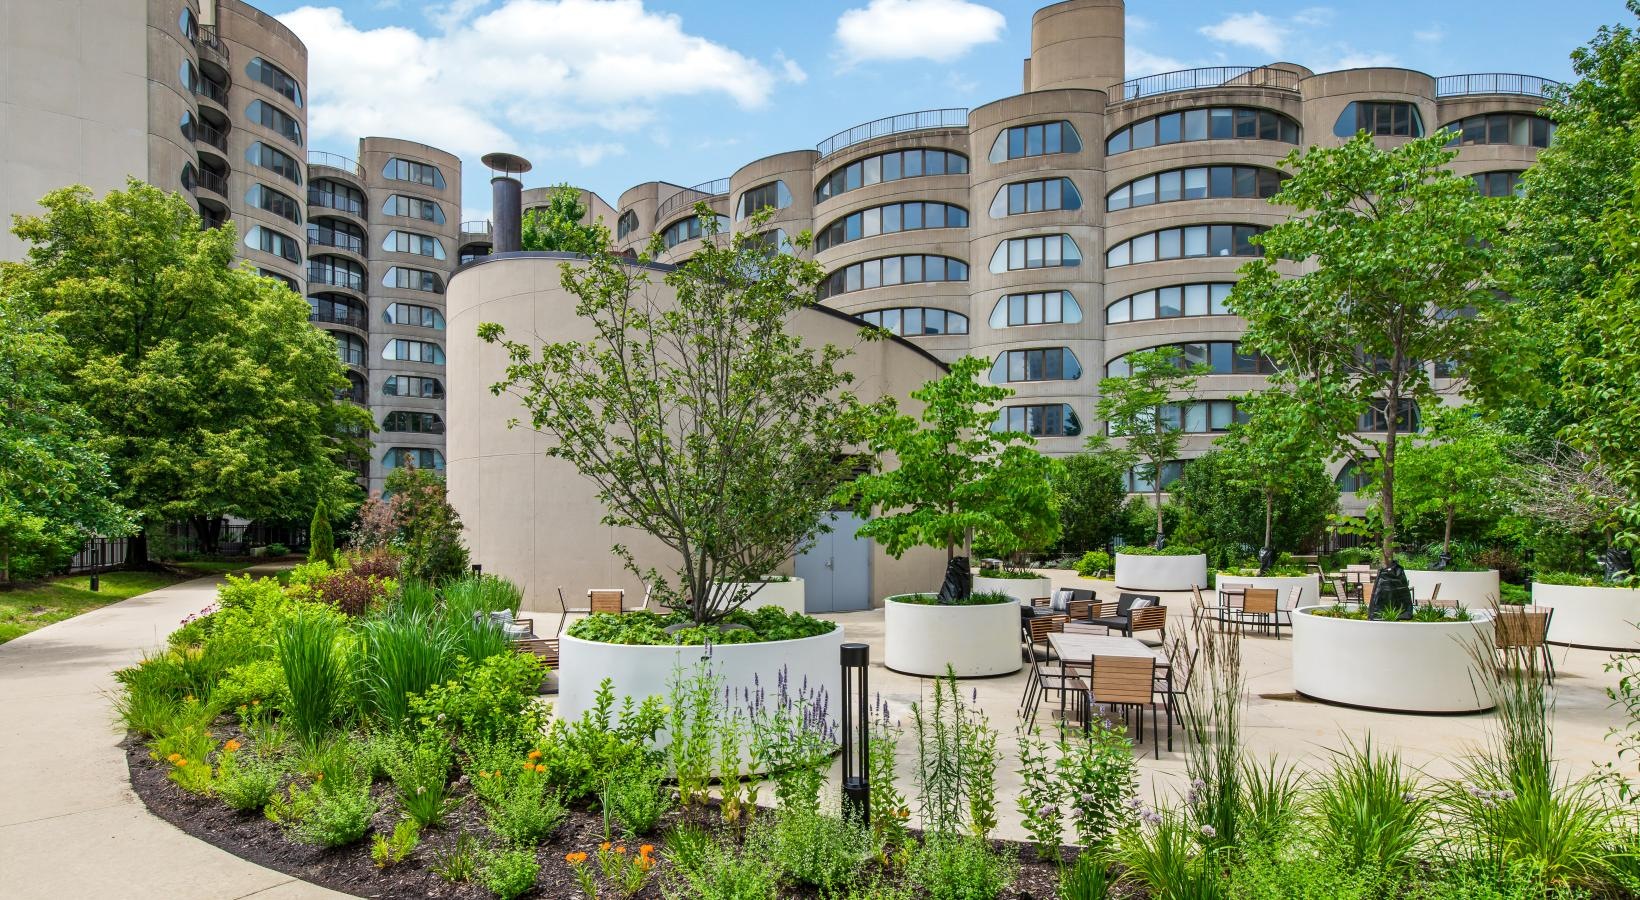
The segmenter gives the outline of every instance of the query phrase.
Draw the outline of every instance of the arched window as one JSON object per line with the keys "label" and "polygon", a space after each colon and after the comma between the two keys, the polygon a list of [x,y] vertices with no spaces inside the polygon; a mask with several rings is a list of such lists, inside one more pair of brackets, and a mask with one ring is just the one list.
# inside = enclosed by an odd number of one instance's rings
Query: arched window
{"label": "arched window", "polygon": [[1159,145],[1208,140],[1264,140],[1298,144],[1299,128],[1295,121],[1282,114],[1269,110],[1244,107],[1211,107],[1163,114],[1141,120],[1117,130],[1107,141],[1107,156]]}
{"label": "arched window", "polygon": [[302,258],[297,239],[269,227],[256,224],[247,230],[244,242],[247,247],[277,256],[292,262],[300,262]]}
{"label": "arched window", "polygon": [[951,174],[966,174],[968,170],[968,158],[954,151],[921,148],[888,152],[867,157],[850,163],[831,172],[819,182],[815,190],[815,198],[818,203],[846,192],[875,184],[916,177]]}
{"label": "arched window", "polygon": [[1167,318],[1231,314],[1226,302],[1235,284],[1226,282],[1216,282],[1169,286],[1141,292],[1122,298],[1106,306],[1106,324],[1113,324]]}
{"label": "arched window", "polygon": [[365,365],[366,343],[362,338],[345,332],[330,332],[336,344],[339,358],[344,364],[362,367]]}
{"label": "arched window", "polygon": [[400,266],[389,267],[382,281],[384,287],[439,293],[443,292],[442,279],[435,273],[418,269]]}
{"label": "arched window", "polygon": [[249,206],[265,210],[299,225],[303,222],[300,204],[295,198],[260,183],[254,185],[247,191],[246,201]]}
{"label": "arched window", "polygon": [[302,146],[301,128],[296,119],[268,102],[258,99],[249,104],[246,111],[248,119],[272,130],[298,146]]}
{"label": "arched window", "polygon": [[635,211],[627,210],[620,215],[617,222],[617,239],[624,239],[639,228],[639,220]]}
{"label": "arched window", "polygon": [[246,65],[246,73],[253,80],[261,83],[293,103],[298,108],[304,106],[300,87],[295,79],[283,70],[260,57],[255,57]]}
{"label": "arched window", "polygon": [[382,249],[386,251],[405,253],[424,256],[439,260],[446,260],[446,251],[441,241],[434,236],[399,230],[393,230],[388,232],[383,241]]}
{"label": "arched window", "polygon": [[[1203,400],[1183,403],[1169,403],[1160,407],[1162,425],[1168,430],[1192,434],[1226,433],[1236,424],[1245,424],[1247,417],[1233,400]],[[1114,437],[1121,436],[1107,421],[1107,433]]]}
{"label": "arched window", "polygon": [[1521,113],[1490,113],[1472,116],[1443,125],[1443,129],[1457,132],[1447,146],[1490,145],[1509,145],[1545,148],[1552,142],[1555,124],[1543,116]]}
{"label": "arched window", "polygon": [[1076,323],[1082,321],[1082,312],[1074,296],[1068,290],[1006,294],[999,299],[990,314],[989,325],[993,328],[1000,328],[1047,324]]}
{"label": "arched window", "polygon": [[431,164],[402,159],[397,157],[392,157],[385,163],[382,174],[385,179],[404,181],[425,185],[440,190],[445,188],[445,181],[439,169]]}
{"label": "arched window", "polygon": [[1079,379],[1082,373],[1081,365],[1072,351],[1062,346],[1020,350],[1009,350],[999,354],[990,372],[990,380],[995,383],[1010,383],[1059,380],[1072,381]]}
{"label": "arched window", "polygon": [[390,375],[384,380],[382,391],[384,396],[415,397],[427,399],[438,399],[444,397],[445,392],[441,380],[426,376],[400,375]]}
{"label": "arched window", "polygon": [[741,220],[749,217],[764,209],[772,209],[777,210],[789,207],[792,202],[792,197],[784,181],[776,180],[750,189],[742,193],[736,208],[736,219]]}
{"label": "arched window", "polygon": [[432,200],[401,194],[392,194],[384,202],[382,212],[386,215],[412,218],[444,225],[446,218],[439,203]]}
{"label": "arched window", "polygon": [[1107,268],[1172,259],[1210,257],[1258,257],[1263,252],[1249,241],[1252,237],[1266,230],[1265,226],[1216,224],[1166,229],[1140,235],[1117,244],[1107,251]]}
{"label": "arched window", "polygon": [[1069,235],[1060,234],[1022,238],[1011,238],[1000,242],[990,262],[990,271],[994,273],[1031,269],[1079,265],[1082,261],[1080,250]]}
{"label": "arched window", "polygon": [[994,142],[989,155],[990,162],[997,163],[1008,160],[1064,153],[1076,153],[1082,149],[1082,143],[1076,129],[1067,121],[1055,121],[1010,127],[1000,132]]}
{"label": "arched window", "polygon": [[432,412],[396,410],[385,414],[382,423],[382,431],[390,432],[442,434],[445,430],[442,417]]}
{"label": "arched window", "polygon": [[[1374,401],[1369,406],[1368,410],[1358,417],[1357,431],[1371,433],[1386,432],[1389,425],[1387,401]],[[1421,432],[1421,417],[1417,402],[1404,398],[1399,405],[1399,412],[1396,421],[1398,431],[1412,433]]]}
{"label": "arched window", "polygon": [[1495,171],[1478,173],[1471,176],[1477,191],[1484,196],[1493,197],[1504,197],[1519,196],[1524,190],[1523,171]]}
{"label": "arched window", "polygon": [[411,361],[442,365],[445,361],[445,354],[440,345],[429,341],[398,339],[392,339],[387,341],[382,353],[383,360]]}
{"label": "arched window", "polygon": [[1266,199],[1275,195],[1286,175],[1274,169],[1250,166],[1212,166],[1175,169],[1143,177],[1122,185],[1107,195],[1107,212],[1168,202],[1202,199],[1233,198]]}
{"label": "arched window", "polygon": [[920,307],[899,307],[886,309],[873,310],[858,314],[858,318],[866,323],[886,330],[897,335],[918,336],[968,333],[968,316],[938,308]]}
{"label": "arched window", "polygon": [[[1154,491],[1155,487],[1149,465],[1136,465],[1127,470],[1128,491],[1132,493],[1144,493]],[[1165,491],[1182,476],[1186,460],[1174,460],[1163,463],[1161,467],[1161,487]]]}
{"label": "arched window", "polygon": [[384,468],[393,469],[408,467],[438,471],[442,471],[445,466],[445,459],[440,451],[428,448],[413,448],[395,447],[389,449],[383,456],[382,464]]}
{"label": "arched window", "polygon": [[423,305],[395,302],[387,306],[383,313],[383,320],[390,324],[413,326],[441,330],[445,329],[446,323],[443,315],[438,309]]}
{"label": "arched window", "polygon": [[819,232],[815,239],[815,250],[821,251],[855,240],[886,234],[906,231],[952,227],[956,228],[967,227],[969,220],[967,210],[959,206],[935,202],[912,201],[903,203],[893,203],[854,212],[834,220]]}
{"label": "arched window", "polygon": [[[1216,341],[1212,342],[1195,342],[1164,345],[1178,348],[1180,352],[1176,358],[1178,365],[1182,368],[1190,368],[1200,365],[1206,366],[1210,375],[1255,375],[1270,374],[1276,371],[1274,361],[1262,354],[1250,350],[1244,352],[1236,342]],[[1107,361],[1106,377],[1125,377],[1131,374],[1126,354]]]}
{"label": "arched window", "polygon": [[1354,101],[1345,106],[1335,124],[1334,133],[1336,137],[1349,138],[1362,131],[1375,136],[1393,136],[1422,137],[1424,132],[1420,112],[1414,103],[1397,101]]}
{"label": "arched window", "polygon": [[1363,471],[1354,460],[1345,463],[1341,468],[1335,478],[1335,485],[1340,492],[1347,493],[1357,493],[1370,485],[1373,480],[1371,476]]}
{"label": "arched window", "polygon": [[298,186],[302,185],[302,172],[300,164],[296,159],[274,148],[268,146],[259,141],[251,144],[247,149],[246,157],[249,162],[280,175]]}
{"label": "arched window", "polygon": [[999,188],[988,213],[993,218],[1055,210],[1076,210],[1081,208],[1082,202],[1081,196],[1071,179],[1064,177],[1010,183]]}
{"label": "arched window", "polygon": [[[666,248],[671,248],[687,241],[701,238],[705,232],[701,218],[692,214],[686,218],[679,220],[668,226],[663,233],[663,243]],[[715,216],[720,234],[727,232],[729,225],[728,217],[720,215]]]}
{"label": "arched window", "polygon": [[821,298],[857,291],[900,284],[951,281],[968,281],[968,265],[963,261],[947,257],[930,255],[906,255],[879,258],[852,264],[831,273],[821,285],[819,292]]}

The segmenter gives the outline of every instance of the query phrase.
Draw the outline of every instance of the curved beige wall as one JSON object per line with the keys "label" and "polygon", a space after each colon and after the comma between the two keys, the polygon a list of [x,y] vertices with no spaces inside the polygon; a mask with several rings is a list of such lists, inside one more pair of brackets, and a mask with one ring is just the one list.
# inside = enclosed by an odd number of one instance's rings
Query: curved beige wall
{"label": "curved beige wall", "polygon": [[[535,253],[482,260],[459,271],[450,284],[448,480],[451,500],[462,517],[474,562],[525,585],[527,609],[557,609],[556,587],[562,586],[572,605],[580,605],[588,588],[623,587],[634,604],[643,596],[643,587],[610,551],[613,544],[626,544],[644,567],[673,568],[675,557],[649,535],[598,524],[604,513],[592,485],[567,463],[545,457],[546,438],[525,427],[508,429],[507,421],[527,414],[514,395],[493,396],[488,387],[503,377],[507,362],[501,349],[481,342],[475,335],[480,322],[499,322],[515,340],[543,341],[591,338],[591,328],[569,312],[575,301],[561,286],[563,259]],[[845,366],[856,375],[856,394],[867,400],[892,394],[910,411],[909,391],[942,373],[937,362],[899,341],[861,341],[857,323],[818,309],[803,311],[792,324],[796,332],[815,344],[830,343],[853,350]],[[873,596],[931,588],[939,582],[944,560],[941,551],[915,551],[896,562],[877,550],[872,559]]]}
{"label": "curved beige wall", "polygon": [[1031,34],[1032,54],[1029,60],[1029,90],[1046,90],[1058,88],[1084,88],[1102,91],[1125,80],[1125,13],[1123,0],[1068,0],[1039,9],[1033,16]]}

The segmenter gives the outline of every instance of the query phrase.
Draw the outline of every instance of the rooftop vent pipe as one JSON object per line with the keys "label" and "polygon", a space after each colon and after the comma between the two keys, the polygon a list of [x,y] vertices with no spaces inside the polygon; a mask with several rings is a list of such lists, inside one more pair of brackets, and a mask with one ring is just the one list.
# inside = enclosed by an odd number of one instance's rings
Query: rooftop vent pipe
{"label": "rooftop vent pipe", "polygon": [[521,182],[516,176],[530,171],[532,166],[529,161],[515,154],[497,152],[482,156],[482,163],[491,169],[493,212],[492,240],[494,254],[521,251]]}

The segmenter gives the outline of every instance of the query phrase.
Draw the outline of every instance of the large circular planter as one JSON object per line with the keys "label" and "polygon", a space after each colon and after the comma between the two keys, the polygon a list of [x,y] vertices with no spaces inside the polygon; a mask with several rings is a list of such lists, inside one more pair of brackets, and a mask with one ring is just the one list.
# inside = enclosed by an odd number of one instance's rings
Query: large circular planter
{"label": "large circular planter", "polygon": [[1500,601],[1499,572],[1492,569],[1477,571],[1427,570],[1406,569],[1406,573],[1415,598],[1420,603],[1427,602],[1436,585],[1440,584],[1440,591],[1437,601],[1438,605],[1450,606],[1460,604],[1471,609],[1489,609]]}
{"label": "large circular planter", "polygon": [[1207,586],[1205,554],[1170,556],[1135,555],[1118,553],[1115,557],[1114,580],[1119,589],[1183,591],[1196,586]]}
{"label": "large circular planter", "polygon": [[1547,636],[1550,643],[1575,647],[1615,651],[1640,651],[1640,629],[1634,624],[1640,621],[1640,589],[1596,586],[1580,586],[1533,583],[1532,601],[1535,605],[1554,609]]}
{"label": "large circular planter", "polygon": [[1316,616],[1311,608],[1293,611],[1292,673],[1295,691],[1316,700],[1378,710],[1419,713],[1474,713],[1494,707],[1488,683],[1493,676],[1475,659],[1491,660],[1494,644],[1494,624],[1489,613],[1475,610],[1472,621],[1435,623],[1367,621]]}
{"label": "large circular planter", "polygon": [[761,585],[754,583],[731,583],[731,586],[743,586],[749,592],[755,589],[744,605],[744,609],[753,610],[766,606],[776,606],[790,613],[802,614],[806,612],[806,599],[805,584],[802,578],[789,576],[780,581],[764,579]]}
{"label": "large circular planter", "polygon": [[1304,607],[1320,605],[1320,578],[1313,574],[1298,576],[1244,576],[1220,573],[1216,577],[1216,585],[1218,590],[1236,586],[1257,588],[1274,589],[1278,591],[1278,601],[1284,608],[1292,588],[1298,587],[1301,592],[1297,607]]}
{"label": "large circular planter", "polygon": [[1004,603],[960,606],[903,602],[899,595],[886,598],[884,604],[885,665],[892,670],[906,674],[933,677],[946,676],[949,667],[959,677],[980,677],[1010,674],[1021,668],[1020,635],[1021,612],[1018,603]]}
{"label": "large circular planter", "polygon": [[577,719],[592,706],[601,681],[610,678],[618,706],[624,696],[639,701],[649,696],[667,697],[675,672],[692,673],[704,658],[736,699],[744,697],[743,689],[755,697],[760,687],[767,707],[772,708],[778,701],[776,683],[783,669],[793,694],[804,686],[825,690],[834,711],[840,702],[840,647],[844,640],[844,627],[839,625],[829,633],[806,638],[745,644],[714,644],[709,651],[701,646],[636,646],[587,641],[566,634],[562,637],[559,691],[554,709],[558,718]]}
{"label": "large circular planter", "polygon": [[977,576],[973,578],[972,592],[977,593],[997,592],[1006,594],[1028,605],[1033,599],[1052,596],[1052,580],[1046,577],[1035,577],[1026,579],[996,578]]}

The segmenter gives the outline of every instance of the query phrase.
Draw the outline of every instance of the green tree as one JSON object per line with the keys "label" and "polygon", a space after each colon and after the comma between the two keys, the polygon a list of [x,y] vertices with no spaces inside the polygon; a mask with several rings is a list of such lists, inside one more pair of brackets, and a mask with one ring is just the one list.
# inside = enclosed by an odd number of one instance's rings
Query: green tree
{"label": "green tree", "polygon": [[[840,367],[848,352],[830,344],[814,349],[789,330],[790,320],[810,304],[823,273],[817,264],[790,254],[772,254],[755,236],[766,215],[727,241],[720,239],[716,217],[701,204],[697,209],[708,237],[702,248],[656,283],[653,270],[601,250],[562,268],[564,288],[578,300],[577,313],[597,335],[593,340],[551,343],[538,348],[508,340],[499,325],[483,324],[481,337],[504,347],[511,358],[505,379],[492,389],[517,394],[534,428],[553,438],[547,455],[569,462],[596,485],[608,525],[644,530],[678,555],[678,566],[670,578],[641,568],[624,545],[613,549],[668,605],[688,611],[699,624],[716,622],[748,599],[733,583],[758,580],[821,533],[832,492],[852,475],[854,450],[865,443],[866,410],[852,392],[853,375]],[[663,250],[658,238],[648,247],[651,256]]]}
{"label": "green tree", "polygon": [[[109,456],[118,499],[145,524],[190,519],[209,548],[222,515],[299,521],[321,497],[350,496],[354,476],[338,462],[349,449],[362,453],[362,436],[373,426],[366,411],[336,399],[348,384],[331,338],[308,323],[309,306],[285,285],[232,265],[237,240],[232,226],[204,231],[188,200],[135,180],[99,201],[80,185],[51,192],[42,201],[44,216],[19,218],[13,232],[32,245],[23,264],[5,264],[5,276],[34,297],[65,342],[74,365],[67,379],[73,396],[97,422],[97,448]],[[140,534],[130,556],[139,562],[147,558]]]}
{"label": "green tree", "polygon": [[390,472],[384,482],[384,491],[395,499],[390,507],[395,517],[392,547],[402,554],[401,571],[405,576],[436,584],[459,577],[467,572],[469,556],[461,537],[463,526],[457,513],[448,501],[445,480],[436,472],[405,465]]}
{"label": "green tree", "polygon": [[1114,537],[1120,532],[1122,508],[1128,495],[1124,467],[1108,454],[1081,452],[1061,460],[1060,474],[1053,480],[1060,511],[1060,547],[1067,552],[1079,552],[1092,549],[1108,549]]}
{"label": "green tree", "polygon": [[132,524],[125,510],[113,501],[114,489],[106,457],[96,449],[96,424],[75,401],[63,377],[72,367],[67,345],[4,273],[0,271],[0,583],[43,573],[51,564],[77,551],[89,534],[116,536],[126,533]]}
{"label": "green tree", "polygon": [[890,455],[895,467],[860,475],[846,491],[861,516],[870,518],[857,534],[876,540],[896,559],[916,545],[946,549],[948,560],[956,556],[958,547],[978,543],[1005,556],[1034,545],[1049,545],[1059,531],[1057,497],[1053,487],[1061,464],[1036,452],[1033,439],[1022,433],[993,430],[999,414],[995,404],[1013,393],[1010,389],[978,381],[990,364],[976,357],[963,357],[952,364],[948,374],[912,392],[912,397],[924,404],[920,419],[887,408],[871,426],[871,450],[879,458]]}
{"label": "green tree", "polygon": [[1282,545],[1293,549],[1317,537],[1328,516],[1336,510],[1337,492],[1323,465],[1324,447],[1319,434],[1291,394],[1278,388],[1239,398],[1237,410],[1245,420],[1233,425],[1229,434],[1217,441],[1227,455],[1229,475],[1238,487],[1256,492],[1264,512],[1262,548],[1274,553],[1278,502],[1291,499],[1284,512],[1295,514]]}
{"label": "green tree", "polygon": [[1322,460],[1316,456],[1294,458],[1280,491],[1266,493],[1262,462],[1254,460],[1244,445],[1211,451],[1192,460],[1170,489],[1171,507],[1178,511],[1178,523],[1173,534],[1178,542],[1201,547],[1214,555],[1214,559],[1241,560],[1262,546],[1294,552],[1311,544],[1320,536],[1337,504],[1337,490]]}
{"label": "green tree", "polygon": [[[1479,418],[1473,409],[1443,406],[1425,416],[1423,432],[1402,449],[1398,459],[1397,518],[1410,528],[1427,521],[1440,533],[1443,557],[1449,558],[1455,522],[1469,521],[1487,529],[1510,511],[1509,485],[1513,482],[1512,438]],[[1376,480],[1366,493],[1370,498],[1376,489]]]}
{"label": "green tree", "polygon": [[608,244],[608,231],[600,222],[585,222],[589,215],[588,206],[581,201],[581,191],[567,184],[559,184],[549,192],[547,205],[530,210],[523,217],[521,225],[521,248],[528,251],[551,251],[590,254],[606,248]]}
{"label": "green tree", "polygon": [[[1294,174],[1270,202],[1293,208],[1299,214],[1258,237],[1266,256],[1247,265],[1230,299],[1231,308],[1250,323],[1241,343],[1270,357],[1277,368],[1271,384],[1291,392],[1308,422],[1335,455],[1379,460],[1382,564],[1391,564],[1397,535],[1394,504],[1397,451],[1412,414],[1439,402],[1429,368],[1438,365],[1454,378],[1452,393],[1475,399],[1500,397],[1529,365],[1511,309],[1497,292],[1496,268],[1508,200],[1481,197],[1470,181],[1447,168],[1456,152],[1443,147],[1451,135],[1443,132],[1389,149],[1379,148],[1367,134],[1358,135],[1341,147],[1294,151],[1283,163]],[[1277,268],[1297,264],[1304,274],[1283,278]]]}
{"label": "green tree", "polygon": [[[1108,426],[1111,436],[1121,441],[1121,450],[1150,478],[1155,519],[1154,547],[1161,548],[1164,542],[1163,493],[1163,466],[1177,457],[1184,440],[1179,400],[1186,398],[1195,387],[1199,376],[1210,370],[1204,365],[1189,366],[1185,363],[1178,348],[1169,346],[1127,354],[1128,375],[1103,378],[1099,386],[1098,414]],[[1097,435],[1088,442],[1095,449],[1106,446],[1108,439],[1103,435]]]}
{"label": "green tree", "polygon": [[322,496],[315,506],[309,530],[309,551],[308,558],[310,562],[320,561],[329,562],[335,557],[335,544],[329,502]]}

